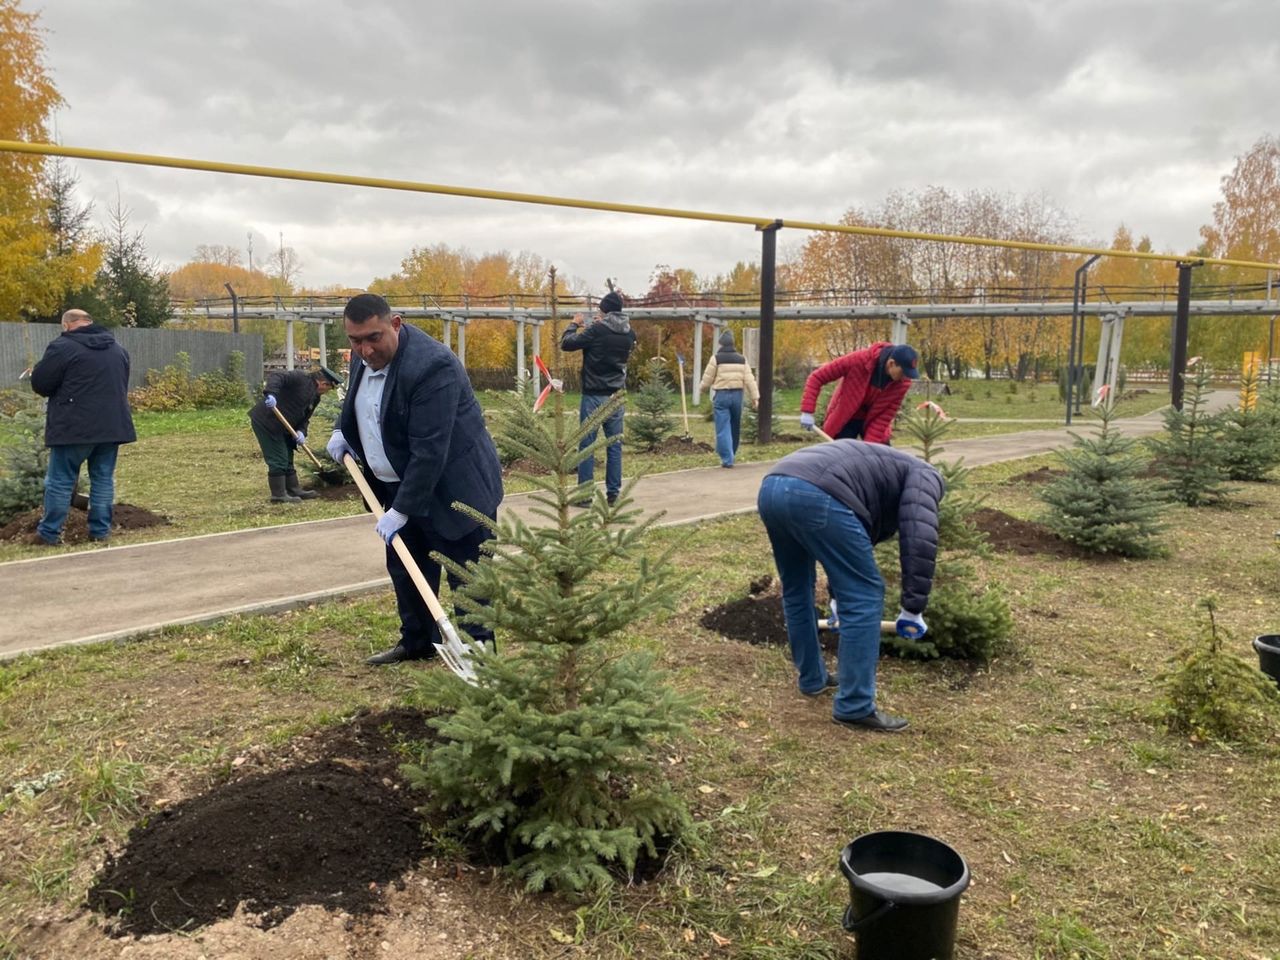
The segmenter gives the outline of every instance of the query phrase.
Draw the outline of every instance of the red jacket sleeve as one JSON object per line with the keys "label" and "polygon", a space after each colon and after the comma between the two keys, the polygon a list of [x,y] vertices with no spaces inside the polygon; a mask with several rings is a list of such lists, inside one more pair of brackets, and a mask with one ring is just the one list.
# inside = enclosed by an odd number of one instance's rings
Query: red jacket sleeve
{"label": "red jacket sleeve", "polygon": [[846,377],[854,363],[858,353],[854,352],[837,358],[815,369],[807,378],[800,406],[801,412],[811,413],[815,411],[819,395],[823,386],[828,383]]}
{"label": "red jacket sleeve", "polygon": [[868,443],[887,443],[892,435],[892,425],[903,400],[910,389],[911,380],[904,378],[899,381],[890,383],[884,387],[874,401],[865,422],[863,438]]}

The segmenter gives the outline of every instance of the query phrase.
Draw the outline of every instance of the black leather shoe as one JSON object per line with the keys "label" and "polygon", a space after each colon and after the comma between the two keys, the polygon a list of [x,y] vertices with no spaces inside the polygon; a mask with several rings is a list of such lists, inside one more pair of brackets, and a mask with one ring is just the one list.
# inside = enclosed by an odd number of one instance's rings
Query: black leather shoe
{"label": "black leather shoe", "polygon": [[437,655],[434,649],[429,649],[425,652],[419,652],[411,651],[402,644],[398,644],[392,648],[369,657],[365,662],[370,665],[387,665],[410,661],[435,659]]}
{"label": "black leather shoe", "polygon": [[873,710],[870,714],[857,718],[844,718],[837,716],[833,716],[833,723],[852,729],[864,729],[879,732],[891,733],[900,731],[908,727],[908,721],[904,718],[883,714]]}
{"label": "black leather shoe", "polygon": [[829,673],[827,680],[823,687],[816,691],[809,692],[801,690],[802,695],[811,699],[816,698],[834,689],[838,686],[838,681],[835,675]]}

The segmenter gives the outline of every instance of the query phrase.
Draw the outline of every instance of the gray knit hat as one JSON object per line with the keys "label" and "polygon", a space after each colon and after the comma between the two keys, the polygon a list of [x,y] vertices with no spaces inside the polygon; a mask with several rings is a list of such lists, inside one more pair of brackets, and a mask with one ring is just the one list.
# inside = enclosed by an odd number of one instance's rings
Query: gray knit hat
{"label": "gray knit hat", "polygon": [[733,331],[726,328],[720,335],[719,340],[719,346],[725,348],[735,348],[735,341]]}

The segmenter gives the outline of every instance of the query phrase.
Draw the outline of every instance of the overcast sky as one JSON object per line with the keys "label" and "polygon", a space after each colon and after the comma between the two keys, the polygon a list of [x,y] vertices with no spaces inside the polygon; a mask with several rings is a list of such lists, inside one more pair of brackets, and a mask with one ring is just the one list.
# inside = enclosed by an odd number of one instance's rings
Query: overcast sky
{"label": "overcast sky", "polygon": [[[46,29],[46,63],[67,104],[57,117],[58,138],[67,145],[771,217],[835,221],[851,206],[874,207],[890,192],[935,186],[1044,194],[1076,218],[1080,239],[1106,242],[1121,221],[1165,251],[1193,248],[1233,161],[1265,134],[1280,132],[1280,4],[1274,0],[955,0],[540,0],[44,0],[25,0]],[[444,243],[474,252],[533,250],[599,294],[608,275],[639,294],[657,262],[715,274],[760,254],[752,228],[76,160],[82,194],[103,215],[118,191],[153,252],[165,265],[180,265],[200,243],[245,247],[252,232],[255,262],[283,236],[300,258],[306,284],[361,286],[395,271],[412,247]],[[782,253],[797,249],[805,235],[783,231]]]}

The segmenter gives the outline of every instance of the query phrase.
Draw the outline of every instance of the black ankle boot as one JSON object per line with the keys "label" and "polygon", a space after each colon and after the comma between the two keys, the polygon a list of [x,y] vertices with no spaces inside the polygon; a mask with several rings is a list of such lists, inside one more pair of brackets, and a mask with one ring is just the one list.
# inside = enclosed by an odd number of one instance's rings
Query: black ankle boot
{"label": "black ankle boot", "polygon": [[268,479],[271,495],[270,500],[274,503],[299,503],[301,498],[291,495],[286,489],[286,476],[281,474],[269,474]]}
{"label": "black ankle boot", "polygon": [[305,489],[301,487],[296,470],[291,470],[285,474],[285,488],[288,494],[301,500],[307,500],[317,498],[318,494],[314,491]]}

